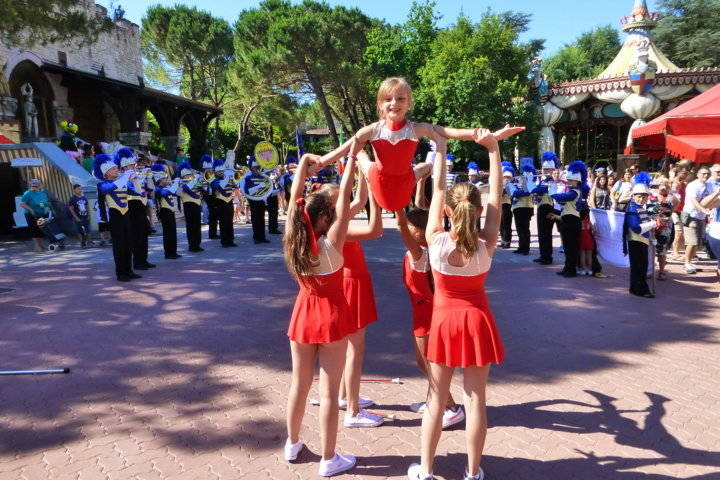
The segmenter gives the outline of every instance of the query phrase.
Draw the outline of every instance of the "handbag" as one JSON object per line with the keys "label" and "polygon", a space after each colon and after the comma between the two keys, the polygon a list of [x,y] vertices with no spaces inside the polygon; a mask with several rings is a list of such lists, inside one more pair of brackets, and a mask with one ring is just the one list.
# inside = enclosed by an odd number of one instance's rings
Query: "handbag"
{"label": "handbag", "polygon": [[681,212],[680,215],[680,221],[685,227],[689,227],[690,224],[693,219],[688,212]]}

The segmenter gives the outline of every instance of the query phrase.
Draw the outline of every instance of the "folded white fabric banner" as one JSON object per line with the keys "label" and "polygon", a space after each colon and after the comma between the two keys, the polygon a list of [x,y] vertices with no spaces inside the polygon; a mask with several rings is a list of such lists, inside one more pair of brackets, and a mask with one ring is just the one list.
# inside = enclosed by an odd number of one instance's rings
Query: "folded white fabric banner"
{"label": "folded white fabric banner", "polygon": [[613,265],[621,267],[629,267],[629,257],[623,254],[623,234],[624,212],[619,212],[610,210],[594,209],[590,209],[590,220],[594,227],[595,241],[596,241],[598,253],[604,261]]}

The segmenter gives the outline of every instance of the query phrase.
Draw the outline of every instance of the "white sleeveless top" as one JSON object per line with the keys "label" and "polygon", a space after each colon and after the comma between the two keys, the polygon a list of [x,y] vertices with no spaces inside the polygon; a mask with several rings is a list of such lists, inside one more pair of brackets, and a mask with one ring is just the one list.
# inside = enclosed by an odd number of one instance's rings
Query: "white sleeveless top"
{"label": "white sleeveless top", "polygon": [[463,276],[475,276],[483,274],[489,271],[492,261],[487,252],[485,241],[480,238],[478,242],[478,249],[468,263],[462,267],[453,266],[448,261],[448,256],[456,249],[456,243],[450,238],[450,232],[444,232],[436,234],[433,243],[429,247],[429,258],[430,264],[434,270],[446,275]]}
{"label": "white sleeveless top", "polygon": [[428,251],[427,247],[421,246],[422,254],[420,258],[416,261],[414,261],[411,252],[409,251],[406,252],[408,259],[409,264],[412,270],[422,273],[427,273],[430,269],[430,264],[428,255]]}
{"label": "white sleeveless top", "polygon": [[318,256],[319,262],[318,266],[313,269],[313,275],[328,275],[334,273],[343,267],[344,261],[342,253],[337,251],[331,242],[327,238],[326,236],[321,236],[318,240],[319,254]]}
{"label": "white sleeveless top", "polygon": [[370,142],[382,139],[389,141],[393,145],[404,139],[419,141],[419,139],[415,132],[414,123],[408,120],[405,125],[401,129],[394,131],[388,128],[385,121],[381,120],[374,124],[373,131]]}

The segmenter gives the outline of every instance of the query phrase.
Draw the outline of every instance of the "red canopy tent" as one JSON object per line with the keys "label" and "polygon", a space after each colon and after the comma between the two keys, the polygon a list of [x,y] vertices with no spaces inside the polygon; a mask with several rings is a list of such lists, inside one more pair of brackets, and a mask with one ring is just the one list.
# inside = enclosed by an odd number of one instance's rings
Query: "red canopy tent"
{"label": "red canopy tent", "polygon": [[689,159],[698,164],[720,162],[720,84],[716,86],[642,126],[635,129],[632,133],[634,150],[638,152],[664,150],[674,156]]}

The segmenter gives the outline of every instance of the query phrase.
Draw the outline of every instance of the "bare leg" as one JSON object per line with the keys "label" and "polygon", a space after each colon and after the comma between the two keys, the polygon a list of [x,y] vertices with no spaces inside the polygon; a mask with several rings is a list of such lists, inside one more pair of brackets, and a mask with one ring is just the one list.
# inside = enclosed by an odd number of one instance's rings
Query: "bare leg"
{"label": "bare leg", "polygon": [[[428,379],[428,389],[426,398],[429,398],[430,394],[429,386],[430,380],[428,363],[425,357],[427,346],[428,335],[418,337],[414,337],[415,343],[415,348],[416,362],[420,370]],[[451,393],[448,390],[448,396],[446,404],[446,408],[454,410],[458,407],[454,400]]]}
{"label": "bare leg", "polygon": [[696,246],[692,246],[686,245],[685,254],[685,263],[692,263],[696,252],[698,247]]}
{"label": "bare leg", "polygon": [[370,168],[374,163],[367,155],[358,155],[357,157],[358,167],[362,173],[366,177],[364,178],[369,178],[369,174]]}
{"label": "bare leg", "polygon": [[37,252],[44,251],[44,247],[43,240],[42,238],[33,238],[34,246],[34,250]]}
{"label": "bare leg", "polygon": [[347,406],[347,412],[353,416],[357,415],[359,411],[359,404],[360,384],[365,348],[365,327],[348,336],[348,344],[343,379],[346,394]]}
{"label": "bare leg", "polygon": [[416,165],[413,167],[416,181],[430,174],[432,170],[432,164],[423,162]]}
{"label": "bare leg", "polygon": [[314,344],[301,344],[290,340],[292,360],[292,376],[287,406],[287,416],[286,420],[288,437],[292,443],[297,443],[298,441],[306,406],[308,393],[312,384],[316,358],[317,356],[318,346]]}
{"label": "bare leg", "polygon": [[658,258],[659,270],[658,274],[664,274],[665,272],[667,261],[667,256],[665,255],[660,255],[656,258]]}
{"label": "bare leg", "polygon": [[675,228],[675,237],[673,243],[673,252],[674,256],[680,257],[680,251],[683,244],[684,246],[684,239],[683,232],[682,228]]}
{"label": "bare leg", "polygon": [[452,378],[454,368],[438,364],[432,362],[428,362],[430,377],[430,394],[428,398],[426,408],[423,416],[421,434],[421,466],[424,472],[428,473],[432,473],[435,454],[442,430],[442,419]]}
{"label": "bare leg", "polygon": [[466,416],[466,444],[468,459],[468,470],[471,475],[476,474],[480,466],[487,430],[486,399],[485,392],[490,366],[480,367],[468,367],[464,369],[464,401]]}
{"label": "bare leg", "polygon": [[347,339],[345,338],[340,341],[319,345],[320,377],[319,387],[320,395],[320,431],[322,454],[322,459],[327,460],[334,458],[338,425],[338,395],[342,372],[345,362]]}

